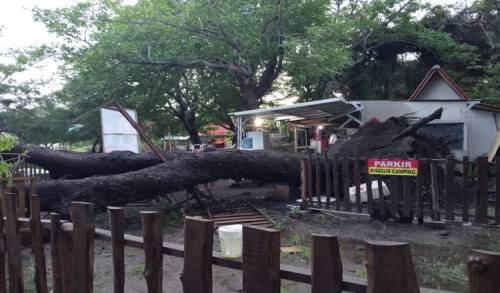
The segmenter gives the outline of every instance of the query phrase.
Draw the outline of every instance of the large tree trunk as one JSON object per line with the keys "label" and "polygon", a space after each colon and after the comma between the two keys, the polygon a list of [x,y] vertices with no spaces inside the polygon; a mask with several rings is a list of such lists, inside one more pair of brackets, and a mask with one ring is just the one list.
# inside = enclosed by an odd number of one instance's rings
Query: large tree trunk
{"label": "large tree trunk", "polygon": [[237,178],[245,178],[268,182],[285,182],[296,186],[300,184],[300,156],[278,152],[256,151],[223,151],[197,154],[191,153],[185,153],[174,160],[137,171],[107,176],[97,176],[75,180],[60,180],[37,183],[36,193],[40,196],[41,208],[46,211],[53,211],[66,214],[72,201],[85,201],[94,203],[96,209],[104,210],[106,206],[119,206],[132,202],[152,198],[172,192],[186,189],[196,185],[220,179]]}

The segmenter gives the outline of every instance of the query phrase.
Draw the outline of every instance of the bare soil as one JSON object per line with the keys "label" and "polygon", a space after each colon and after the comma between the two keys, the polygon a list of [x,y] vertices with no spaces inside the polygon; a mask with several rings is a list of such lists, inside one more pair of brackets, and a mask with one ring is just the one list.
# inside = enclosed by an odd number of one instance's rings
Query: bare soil
{"label": "bare soil", "polygon": [[[302,253],[294,254],[282,254],[282,263],[305,268],[310,267],[310,233],[335,235],[339,237],[344,274],[366,278],[364,240],[385,240],[407,242],[411,244],[413,258],[416,266],[420,286],[430,288],[460,292],[468,292],[467,283],[463,281],[466,271],[467,252],[470,248],[491,250],[500,248],[500,230],[492,228],[485,228],[468,223],[458,223],[447,225],[446,230],[438,230],[425,227],[416,223],[405,224],[373,220],[369,216],[341,213],[311,211],[307,212],[300,212],[288,206],[294,203],[298,195],[297,191],[291,190],[289,201],[273,201],[273,183],[260,186],[244,183],[242,187],[229,187],[229,181],[222,180],[216,182],[213,194],[217,200],[222,200],[226,206],[234,202],[248,201],[255,205],[277,221],[277,228],[282,230],[282,246],[298,246],[304,249]],[[113,281],[111,256],[112,252],[110,243],[95,240],[94,292],[113,292]],[[125,248],[126,272],[125,292],[147,292],[145,280],[142,274],[144,254],[141,249]],[[242,292],[242,271],[213,266],[213,293]],[[164,256],[164,283],[165,292],[182,292],[182,286],[179,279],[183,263],[181,258]],[[181,221],[170,221],[165,228],[164,241],[183,244],[183,234]],[[140,219],[135,212],[127,211],[127,233],[140,235],[141,231]],[[310,292],[310,285],[283,280],[282,285],[282,292]],[[23,250],[23,264],[26,279],[32,275],[33,259],[30,248]],[[95,221],[98,227],[107,228],[107,216],[98,214]],[[46,257],[50,280],[50,245],[46,244]],[[218,236],[214,232],[214,250],[220,250]],[[184,192],[173,194],[179,198],[184,198]]]}

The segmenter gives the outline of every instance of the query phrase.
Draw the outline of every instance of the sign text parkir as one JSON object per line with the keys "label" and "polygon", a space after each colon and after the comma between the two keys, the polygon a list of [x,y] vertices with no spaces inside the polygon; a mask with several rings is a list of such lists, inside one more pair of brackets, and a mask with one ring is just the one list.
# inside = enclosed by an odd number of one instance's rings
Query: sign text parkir
{"label": "sign text parkir", "polygon": [[408,176],[418,176],[418,160],[409,160],[387,159],[368,159],[368,168],[369,174],[374,175],[385,175]]}

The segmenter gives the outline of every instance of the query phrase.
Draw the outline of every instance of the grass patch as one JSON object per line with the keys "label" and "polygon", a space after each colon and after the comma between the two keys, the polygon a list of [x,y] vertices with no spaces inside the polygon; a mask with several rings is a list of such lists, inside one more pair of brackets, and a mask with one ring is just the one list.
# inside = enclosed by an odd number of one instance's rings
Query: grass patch
{"label": "grass patch", "polygon": [[145,264],[143,263],[139,263],[135,265],[134,266],[131,271],[132,275],[138,276],[142,276],[145,268]]}
{"label": "grass patch", "polygon": [[415,264],[419,273],[421,282],[432,286],[439,289],[445,285],[448,287],[453,287],[460,290],[468,287],[468,276],[466,264],[462,260],[455,256],[451,256],[445,259],[419,257],[415,259]]}
{"label": "grass patch", "polygon": [[367,277],[367,271],[366,266],[362,266],[357,270],[356,270],[355,274],[357,277],[366,279]]}
{"label": "grass patch", "polygon": [[[294,254],[298,256],[298,257],[306,261],[311,261],[312,257],[312,252],[310,248],[310,243],[309,239],[305,236],[297,234],[294,234],[294,235],[289,238],[288,238],[283,241],[285,246],[293,246],[298,248],[301,249]],[[289,258],[289,256],[284,256],[287,254],[282,254],[282,260],[285,259]]]}

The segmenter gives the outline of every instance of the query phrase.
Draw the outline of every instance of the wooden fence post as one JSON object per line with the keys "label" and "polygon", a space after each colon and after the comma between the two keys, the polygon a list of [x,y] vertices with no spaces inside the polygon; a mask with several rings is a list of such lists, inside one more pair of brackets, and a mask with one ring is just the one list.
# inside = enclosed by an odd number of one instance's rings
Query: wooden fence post
{"label": "wooden fence post", "polygon": [[72,252],[74,268],[78,268],[73,270],[73,292],[78,293],[88,293],[93,291],[93,281],[94,261],[93,257],[94,247],[94,235],[95,231],[94,218],[94,208],[93,204],[84,202],[72,202],[70,209],[70,216],[73,223],[73,248]]}
{"label": "wooden fence post", "polygon": [[317,202],[317,207],[321,209],[322,205],[321,198],[321,183],[320,185],[321,178],[320,173],[321,175],[320,168],[320,161],[319,156],[316,152],[315,157],[315,173],[316,191],[316,195],[318,203]]}
{"label": "wooden fence post", "polygon": [[496,185],[495,196],[495,214],[494,218],[495,220],[495,224],[498,225],[500,224],[500,157],[497,156],[495,159],[495,181]]}
{"label": "wooden fence post", "polygon": [[446,159],[445,184],[445,208],[446,212],[445,219],[451,221],[455,219],[454,215],[455,205],[455,177],[454,173],[455,165],[455,160],[453,156],[449,155]]}
{"label": "wooden fence post", "polygon": [[462,171],[463,169],[462,178],[462,220],[466,223],[469,219],[469,172],[470,166],[469,157],[464,155],[463,160],[463,164]]}
{"label": "wooden fence post", "polygon": [[351,212],[351,205],[349,189],[349,158],[346,154],[342,159],[342,168],[343,186],[344,206],[345,211],[347,212]]}
{"label": "wooden fence post", "polygon": [[[389,188],[391,204],[391,213],[392,217],[396,217],[394,216],[399,212],[398,201],[398,194],[399,196],[398,189],[398,184],[397,180],[399,176],[389,176]],[[388,154],[388,159],[395,159],[395,155],[391,154],[389,156]]]}
{"label": "wooden fence post", "polygon": [[361,196],[361,191],[360,187],[361,183],[360,178],[360,168],[359,155],[355,153],[354,158],[354,179],[355,189],[356,205],[356,209],[357,213],[362,213]]}
{"label": "wooden fence post", "polygon": [[25,217],[26,215],[26,194],[25,189],[26,185],[25,183],[24,172],[21,170],[18,175],[13,176],[13,182],[15,183],[17,190],[17,194],[18,208],[17,213],[18,217]]}
{"label": "wooden fence post", "polygon": [[34,251],[35,259],[35,271],[34,280],[36,289],[38,293],[48,293],[46,270],[46,260],[44,250],[42,228],[40,212],[40,204],[38,195],[32,195],[30,197],[30,218],[29,222],[31,231],[32,242],[32,246]]}
{"label": "wooden fence post", "polygon": [[16,194],[10,193],[5,193],[4,196],[6,223],[5,221],[6,242],[8,257],[9,285],[9,292],[13,293],[24,292],[22,261],[20,249],[20,238],[17,213],[17,205]]}
{"label": "wooden fence post", "polygon": [[60,238],[61,234],[61,219],[60,215],[55,213],[50,213],[51,229],[51,255],[52,265],[53,287],[53,293],[63,293],[64,288],[63,281],[63,275],[61,265],[61,252],[62,254]]}
{"label": "wooden fence post", "polygon": [[325,170],[325,185],[326,207],[326,209],[330,209],[331,197],[331,177],[330,166],[330,162],[327,155],[327,152],[324,152]]}
{"label": "wooden fence post", "polygon": [[469,278],[469,293],[500,292],[500,278],[498,277],[500,274],[500,253],[481,250],[469,250],[467,263]]}
{"label": "wooden fence post", "polygon": [[438,199],[438,191],[437,172],[437,168],[436,163],[431,161],[430,164],[431,187],[432,202],[432,206],[431,219],[435,221],[440,221],[440,215]]}
{"label": "wooden fence post", "polygon": [[280,235],[279,231],[263,228],[249,226],[243,225],[243,253],[242,257],[243,275],[243,292],[248,293],[280,293]]}
{"label": "wooden fence post", "polygon": [[108,207],[108,211],[110,227],[112,248],[113,265],[114,289],[113,293],[124,293],[125,277],[124,250],[124,212],[123,208],[117,207]]}
{"label": "wooden fence post", "polygon": [[307,184],[308,204],[308,206],[313,206],[313,191],[312,182],[313,178],[312,173],[312,168],[311,155],[312,154],[308,153],[307,160],[307,177],[308,175]]}
{"label": "wooden fence post", "polygon": [[214,222],[212,220],[198,219],[190,217],[185,217],[184,242],[184,265],[181,280],[183,288],[183,292],[188,293],[212,293],[212,262]]}
{"label": "wooden fence post", "polygon": [[333,171],[334,190],[335,196],[335,201],[336,199],[335,206],[335,210],[340,211],[340,195],[339,176],[338,172],[339,162],[339,152],[334,154]]}
{"label": "wooden fence post", "polygon": [[[377,176],[377,182],[379,198],[378,204],[379,202],[379,214],[381,218],[385,218],[386,217],[385,202],[385,197],[383,185],[382,176],[380,175]],[[382,159],[382,157],[379,153],[378,158],[381,159]]]}
{"label": "wooden fence post", "polygon": [[409,243],[404,243],[384,241],[366,241],[367,279],[367,293],[381,293],[420,292],[412,259],[410,247]]}
{"label": "wooden fence post", "polygon": [[416,217],[418,220],[418,224],[423,224],[423,199],[422,190],[423,190],[422,186],[423,182],[425,166],[423,164],[422,160],[420,160],[420,155],[416,154],[414,158],[418,163],[419,168],[416,180]]}
{"label": "wooden fence post", "polygon": [[162,250],[163,242],[163,230],[161,213],[157,212],[144,211],[140,213],[143,226],[144,254],[145,252],[145,266],[143,274],[147,283],[148,293],[162,293],[163,258]]}
{"label": "wooden fence post", "polygon": [[478,162],[477,171],[477,175],[476,198],[476,223],[484,224],[488,223],[487,211],[488,209],[488,193],[487,189],[488,181],[488,158],[485,156],[476,158]]}
{"label": "wooden fence post", "polygon": [[5,205],[4,201],[3,203],[1,202],[5,200],[3,194],[0,199],[0,231],[2,231],[2,233],[0,233],[0,292],[7,292],[6,281],[5,259],[6,247],[5,237],[3,232],[4,230],[4,210],[3,206]]}
{"label": "wooden fence post", "polygon": [[343,272],[338,240],[338,236],[312,234],[312,251],[311,274],[312,293],[333,293],[335,292],[340,293],[342,289]]}
{"label": "wooden fence post", "polygon": [[301,159],[301,198],[300,209],[302,210],[306,210],[308,205],[308,194],[307,196],[308,190],[308,180],[309,178],[308,174],[307,161],[306,159]]}

